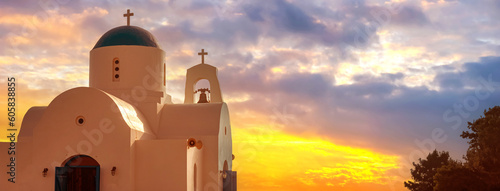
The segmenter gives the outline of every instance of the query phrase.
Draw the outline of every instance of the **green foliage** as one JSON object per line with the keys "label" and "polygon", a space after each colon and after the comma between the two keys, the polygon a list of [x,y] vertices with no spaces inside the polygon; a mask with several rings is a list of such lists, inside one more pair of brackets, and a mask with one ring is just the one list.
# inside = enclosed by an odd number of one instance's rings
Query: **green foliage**
{"label": "green foliage", "polygon": [[453,160],[447,165],[439,168],[434,178],[435,185],[434,188],[435,191],[479,191],[486,190],[486,186],[484,182],[483,182],[478,174],[471,169],[466,167],[461,163]]}
{"label": "green foliage", "polygon": [[469,131],[462,132],[461,137],[465,139],[469,139],[469,147],[464,158],[466,160],[465,164],[450,159],[448,152],[439,152],[435,151],[429,154],[426,159],[419,159],[419,164],[412,163],[416,169],[411,169],[411,174],[414,181],[408,181],[403,184],[411,191],[430,191],[434,190],[439,191],[500,191],[500,106],[496,106],[484,111],[484,115],[472,122],[468,122],[468,127]]}
{"label": "green foliage", "polygon": [[408,181],[404,183],[404,186],[410,190],[415,191],[432,191],[434,186],[435,186],[434,177],[440,167],[448,165],[450,160],[449,152],[439,152],[435,150],[428,155],[426,159],[419,159],[419,164],[413,163],[414,169],[411,169],[411,173],[413,181]]}
{"label": "green foliage", "polygon": [[500,106],[496,106],[484,112],[484,116],[472,122],[468,122],[468,128],[472,132],[464,131],[460,136],[465,139],[470,139],[468,142],[470,145],[467,152],[466,158],[469,165],[474,168],[491,172],[500,172]]}
{"label": "green foliage", "polygon": [[468,123],[468,128],[470,131],[465,131],[461,134],[461,138],[468,139],[469,147],[465,158],[467,162],[466,165],[473,170],[487,183],[488,187],[486,190],[500,190],[500,106],[496,106],[486,111],[485,109],[483,116],[476,120]]}

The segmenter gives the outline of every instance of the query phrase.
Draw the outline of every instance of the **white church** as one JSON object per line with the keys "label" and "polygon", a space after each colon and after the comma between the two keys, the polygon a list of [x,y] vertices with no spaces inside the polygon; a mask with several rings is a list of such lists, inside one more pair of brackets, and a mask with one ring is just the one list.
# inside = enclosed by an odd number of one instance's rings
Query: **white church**
{"label": "white church", "polygon": [[[223,101],[216,68],[203,62],[207,53],[202,50],[199,54],[203,61],[187,70],[185,88],[184,104],[174,104],[166,91],[166,72],[165,54],[151,33],[137,26],[130,26],[130,16],[134,15],[127,10],[127,25],[114,28],[105,33],[97,42],[90,52],[89,87],[79,87],[68,90],[59,95],[47,106],[31,108],[26,114],[22,123],[16,147],[16,168],[15,183],[8,182],[4,171],[0,181],[0,190],[71,191],[215,191],[236,190],[236,172],[232,170],[232,147],[231,128],[228,107]],[[195,90],[196,83],[203,78],[209,82],[209,88]],[[8,159],[6,147],[2,146],[1,159]]]}

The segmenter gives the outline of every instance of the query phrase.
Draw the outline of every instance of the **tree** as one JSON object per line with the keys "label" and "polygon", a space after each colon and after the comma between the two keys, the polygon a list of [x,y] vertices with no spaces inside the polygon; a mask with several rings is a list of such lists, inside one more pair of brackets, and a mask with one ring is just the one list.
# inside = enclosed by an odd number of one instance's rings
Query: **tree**
{"label": "tree", "polygon": [[461,137],[465,139],[469,139],[469,147],[465,158],[467,162],[466,165],[473,170],[477,172],[480,177],[488,184],[488,190],[500,190],[500,116],[500,106],[496,106],[486,111],[485,109],[483,116],[472,122],[468,122],[468,128],[472,132],[466,131],[462,132]]}
{"label": "tree", "polygon": [[466,162],[464,164],[450,159],[448,152],[444,152],[438,153],[436,150],[428,155],[426,159],[419,159],[419,164],[412,163],[416,168],[411,170],[412,177],[414,181],[409,181],[404,183],[407,188],[413,191],[429,191],[433,190],[440,191],[456,190],[461,191],[500,191],[500,106],[496,106],[484,111],[484,115],[478,119],[468,123],[468,127],[469,131],[462,132],[461,137],[468,140],[469,146],[465,158]]}
{"label": "tree", "polygon": [[436,174],[434,177],[435,186],[434,187],[434,191],[481,191],[486,190],[486,185],[481,179],[477,172],[475,172],[470,168],[469,168],[460,162],[452,160],[450,160],[449,164],[441,167],[438,169]]}
{"label": "tree", "polygon": [[408,181],[404,183],[405,187],[412,191],[432,191],[434,186],[435,186],[434,177],[437,172],[437,170],[441,167],[448,165],[451,159],[448,152],[442,151],[444,152],[439,152],[435,150],[431,153],[429,153],[426,159],[419,159],[419,164],[413,163],[414,169],[411,169],[411,173],[413,181]]}

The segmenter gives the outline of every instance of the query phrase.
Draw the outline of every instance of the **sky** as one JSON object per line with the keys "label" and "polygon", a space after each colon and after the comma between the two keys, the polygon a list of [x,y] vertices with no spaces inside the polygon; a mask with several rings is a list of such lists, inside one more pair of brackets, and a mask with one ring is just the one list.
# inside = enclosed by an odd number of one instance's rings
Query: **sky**
{"label": "sky", "polygon": [[[167,90],[175,103],[183,103],[183,97],[186,69],[200,63],[198,53],[202,48],[209,53],[204,62],[217,67],[224,100],[229,107],[233,133],[234,170],[238,171],[238,189],[244,191],[261,190],[405,190],[403,182],[410,179],[411,164],[435,149],[449,151],[453,158],[461,160],[468,147],[467,140],[460,138],[461,131],[466,130],[467,122],[479,118],[485,109],[500,104],[500,1],[492,0],[309,0],[262,0],[258,1],[228,0],[148,0],[139,1],[95,0],[1,0],[0,5],[0,78],[0,103],[6,107],[8,77],[17,77],[18,125],[29,107],[48,105],[53,98],[64,91],[78,86],[88,86],[89,52],[103,33],[111,29],[127,23],[123,15],[129,8],[134,14],[130,23],[150,31],[166,53],[167,73]],[[1,117],[0,124],[7,124],[7,118]],[[5,140],[5,133],[0,131],[1,139]],[[2,109],[0,115],[7,116],[7,112]]]}

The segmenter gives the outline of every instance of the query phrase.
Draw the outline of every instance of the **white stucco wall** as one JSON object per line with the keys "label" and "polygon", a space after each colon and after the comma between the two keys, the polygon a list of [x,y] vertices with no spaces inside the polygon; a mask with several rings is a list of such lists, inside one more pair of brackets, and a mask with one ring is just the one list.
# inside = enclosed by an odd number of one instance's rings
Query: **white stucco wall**
{"label": "white stucco wall", "polygon": [[232,164],[232,148],[231,129],[228,109],[226,103],[204,103],[202,104],[191,104],[165,105],[161,113],[160,132],[156,135],[160,139],[185,139],[194,138],[203,142],[203,166],[202,179],[203,181],[202,190],[222,190],[222,173],[224,161],[227,161],[230,171]]}
{"label": "white stucco wall", "polygon": [[[141,110],[148,121],[153,131],[156,132],[158,127],[158,113],[163,103],[171,103],[171,97],[165,93],[166,85],[166,73],[165,52],[159,48],[142,46],[128,45],[120,46],[109,46],[97,48],[90,51],[89,78],[89,86],[100,89],[121,99],[135,106]],[[119,80],[114,81],[114,68],[119,65]],[[118,65],[113,62],[116,59],[120,60]]]}
{"label": "white stucco wall", "polygon": [[181,190],[194,191],[194,163],[197,167],[197,190],[202,190],[203,184],[203,171],[204,161],[203,154],[204,147],[199,149],[196,147],[188,147],[187,143],[187,139],[170,139],[166,140],[144,140],[136,141],[136,161],[135,165],[136,173],[136,190]]}
{"label": "white stucco wall", "polygon": [[[151,99],[161,97],[165,91],[164,78],[165,55],[164,51],[158,48],[142,46],[125,45],[123,46],[110,46],[93,49],[90,53],[89,78],[89,86],[103,90],[121,98],[121,94],[125,94],[139,98],[143,98],[139,91],[146,90]],[[113,71],[115,65],[112,61],[116,58],[119,59],[119,72],[120,74],[119,81],[113,81]],[[141,99],[132,101],[143,101]]]}
{"label": "white stucco wall", "polygon": [[[106,191],[117,190],[133,190],[134,184],[133,177],[133,150],[131,150],[131,142],[137,139],[155,139],[147,125],[139,122],[145,120],[141,113],[132,106],[122,102],[117,102],[117,99],[99,90],[92,88],[74,88],[63,93],[56,97],[44,111],[44,115],[33,130],[31,145],[23,146],[27,148],[32,147],[32,164],[19,163],[20,169],[26,168],[25,173],[18,176],[21,184],[24,180],[31,190],[54,190],[55,172],[55,166],[62,166],[63,161],[73,156],[82,154],[90,156],[99,162],[101,170],[100,180],[106,184],[101,184],[101,189]],[[76,120],[78,116],[83,116],[85,120],[84,125],[79,125]],[[118,172],[116,176],[111,176],[111,170],[113,166],[117,166]],[[42,171],[45,167],[49,169],[47,177],[42,177]],[[26,142],[30,142],[29,138],[22,137]],[[29,153],[29,149],[19,151]],[[28,161],[28,159],[19,159],[23,161]]]}

